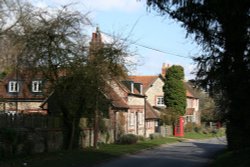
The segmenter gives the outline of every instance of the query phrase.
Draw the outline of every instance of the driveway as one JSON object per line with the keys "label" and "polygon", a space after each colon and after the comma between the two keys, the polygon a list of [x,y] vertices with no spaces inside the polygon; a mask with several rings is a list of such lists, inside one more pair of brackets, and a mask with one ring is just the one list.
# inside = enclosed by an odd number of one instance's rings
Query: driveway
{"label": "driveway", "polygon": [[149,150],[145,150],[137,154],[129,155],[124,156],[118,159],[113,160],[97,165],[97,167],[204,167],[208,166],[211,161],[216,153],[226,148],[226,138],[212,138],[214,139],[198,140],[191,140],[187,141],[168,145],[164,145],[160,147]]}

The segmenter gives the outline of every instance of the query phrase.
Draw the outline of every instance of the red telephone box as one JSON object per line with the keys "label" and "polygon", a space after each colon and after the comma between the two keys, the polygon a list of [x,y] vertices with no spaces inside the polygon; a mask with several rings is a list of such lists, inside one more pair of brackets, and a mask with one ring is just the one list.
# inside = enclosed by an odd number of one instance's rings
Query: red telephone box
{"label": "red telephone box", "polygon": [[184,118],[181,116],[180,116],[176,126],[174,128],[174,136],[183,137],[184,135]]}

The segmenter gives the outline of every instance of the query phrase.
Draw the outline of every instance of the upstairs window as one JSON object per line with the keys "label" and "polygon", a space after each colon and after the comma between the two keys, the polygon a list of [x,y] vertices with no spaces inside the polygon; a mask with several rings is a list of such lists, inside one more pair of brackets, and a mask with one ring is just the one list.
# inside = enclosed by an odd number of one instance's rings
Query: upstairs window
{"label": "upstairs window", "polygon": [[8,91],[12,93],[13,92],[19,92],[19,85],[18,81],[9,81],[8,87]]}
{"label": "upstairs window", "polygon": [[162,96],[158,96],[156,99],[156,106],[164,106],[165,105],[164,102],[164,98]]}
{"label": "upstairs window", "polygon": [[42,92],[42,81],[32,81],[32,92]]}

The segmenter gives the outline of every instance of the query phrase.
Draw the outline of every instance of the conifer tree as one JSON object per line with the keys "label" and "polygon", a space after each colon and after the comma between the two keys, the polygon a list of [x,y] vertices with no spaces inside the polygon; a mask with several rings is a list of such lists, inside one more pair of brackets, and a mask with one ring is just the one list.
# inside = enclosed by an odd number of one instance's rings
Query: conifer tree
{"label": "conifer tree", "polygon": [[186,104],[186,97],[184,83],[183,81],[184,77],[184,70],[182,66],[174,65],[167,69],[167,70],[165,78],[165,83],[163,88],[164,94],[164,102],[167,107],[168,111],[173,112],[171,113],[177,117],[185,114]]}
{"label": "conifer tree", "polygon": [[147,6],[157,11],[165,17],[168,16],[180,22],[187,31],[188,35],[190,34],[194,35],[196,42],[203,47],[204,53],[194,59],[197,63],[197,80],[200,85],[207,89],[216,101],[218,107],[223,116],[223,120],[227,123],[227,138],[228,148],[231,150],[240,150],[250,146],[250,125],[249,121],[250,113],[250,95],[250,67],[250,19],[249,15],[250,7],[250,1],[248,0],[233,1],[223,0],[147,0]]}

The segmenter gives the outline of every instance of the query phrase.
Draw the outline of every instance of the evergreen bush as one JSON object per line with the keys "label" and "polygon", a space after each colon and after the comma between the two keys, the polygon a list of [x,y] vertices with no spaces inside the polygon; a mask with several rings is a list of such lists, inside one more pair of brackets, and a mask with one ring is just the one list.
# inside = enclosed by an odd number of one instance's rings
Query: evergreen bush
{"label": "evergreen bush", "polygon": [[133,144],[137,143],[138,139],[138,136],[137,136],[133,134],[128,134],[121,136],[119,142],[119,144]]}
{"label": "evergreen bush", "polygon": [[151,140],[154,139],[162,138],[162,135],[159,133],[151,133],[153,134],[149,134],[151,135],[149,136]]}

